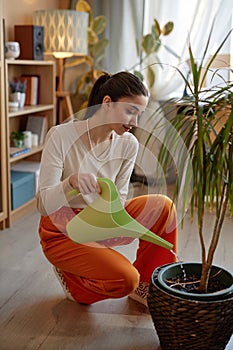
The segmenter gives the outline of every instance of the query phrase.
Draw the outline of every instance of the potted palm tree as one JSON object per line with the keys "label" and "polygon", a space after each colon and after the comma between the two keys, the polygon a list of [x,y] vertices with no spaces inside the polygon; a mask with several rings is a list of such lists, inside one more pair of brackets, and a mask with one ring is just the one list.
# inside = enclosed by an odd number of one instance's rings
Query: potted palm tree
{"label": "potted palm tree", "polygon": [[[181,171],[183,176],[177,176],[174,194],[174,200],[183,190],[182,201],[183,212],[189,207],[192,215],[197,217],[198,223],[198,234],[200,242],[202,261],[186,263],[182,262],[163,266],[155,270],[152,276],[148,300],[149,309],[160,340],[162,350],[199,349],[224,350],[233,332],[233,274],[222,267],[214,265],[214,256],[223,226],[224,218],[227,213],[233,214],[233,87],[233,83],[222,78],[222,83],[207,89],[203,86],[207,75],[211,73],[211,65],[231,33],[230,31],[207,64],[205,65],[206,57],[211,37],[210,33],[201,61],[197,62],[194,57],[191,45],[189,45],[190,77],[182,73],[180,69],[176,68],[184,80],[189,95],[182,98],[182,108],[168,121],[162,121],[154,115],[155,123],[149,139],[153,136],[154,131],[159,127],[166,124],[166,131],[159,154],[159,164],[166,173],[172,159],[176,159],[177,172]],[[214,214],[214,221],[209,248],[206,248],[204,224],[205,213],[211,209]],[[221,80],[220,71],[214,70],[212,79],[217,75]]]}

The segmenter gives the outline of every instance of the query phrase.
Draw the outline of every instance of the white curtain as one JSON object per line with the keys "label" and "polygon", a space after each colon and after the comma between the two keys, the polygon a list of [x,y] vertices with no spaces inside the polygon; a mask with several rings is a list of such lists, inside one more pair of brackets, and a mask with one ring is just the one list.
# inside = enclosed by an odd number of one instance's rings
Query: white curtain
{"label": "white curtain", "polygon": [[[214,18],[216,17],[214,29],[210,47],[213,51],[231,28],[231,19],[233,8],[233,0],[122,0],[95,0],[93,4],[96,14],[103,14],[107,16],[107,27],[105,35],[110,39],[104,63],[104,68],[113,73],[120,70],[129,69],[138,61],[136,46],[136,38],[140,41],[143,34],[150,33],[154,17],[158,20],[161,26],[170,21],[174,21],[174,29],[171,34],[163,38],[163,43],[170,47],[180,56],[179,60],[162,48],[159,54],[160,61],[165,63],[164,69],[160,69],[156,64],[156,82],[153,91],[154,98],[158,100],[166,99],[173,96],[181,96],[184,88],[182,80],[179,75],[170,65],[178,66],[184,70],[188,68],[185,62],[188,57],[187,43],[189,39],[192,44],[193,51],[196,59],[201,56]],[[229,41],[225,50],[230,52],[230,44]],[[145,63],[141,68],[145,68]]]}
{"label": "white curtain", "polygon": [[107,27],[105,31],[105,35],[109,40],[109,44],[106,51],[106,54],[103,65],[106,70],[112,73],[122,70],[126,70],[136,62],[137,62],[137,56],[136,39],[141,40],[143,20],[144,4],[144,0],[94,0],[93,5],[94,13],[97,15],[104,14],[107,18]]}
{"label": "white curtain", "polygon": [[[231,28],[231,20],[233,8],[233,0],[194,0],[190,1],[184,0],[145,0],[145,9],[143,34],[150,32],[154,17],[158,20],[161,26],[170,21],[174,21],[174,31],[168,36],[163,38],[163,42],[179,55],[180,59],[175,58],[164,49],[160,50],[159,57],[160,61],[166,64],[163,69],[156,65],[156,81],[152,93],[157,100],[165,99],[169,97],[182,95],[184,87],[181,79],[178,73],[170,65],[179,66],[183,71],[188,69],[185,63],[188,58],[188,42],[190,41],[196,61],[201,57],[210,32],[214,20],[214,27],[210,44],[209,56],[215,50]],[[230,53],[230,39],[223,48],[227,53]]]}

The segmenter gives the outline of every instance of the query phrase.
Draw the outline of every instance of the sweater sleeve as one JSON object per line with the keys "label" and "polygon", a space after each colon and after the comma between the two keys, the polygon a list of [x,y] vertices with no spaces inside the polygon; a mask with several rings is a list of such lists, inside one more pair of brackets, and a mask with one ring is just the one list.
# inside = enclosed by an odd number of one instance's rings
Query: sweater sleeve
{"label": "sweater sleeve", "polygon": [[63,151],[64,148],[62,142],[60,134],[57,132],[56,127],[52,127],[47,135],[47,136],[44,148],[42,155],[41,164],[38,187],[37,198],[37,207],[39,212],[43,215],[49,215],[63,206],[69,206],[69,200],[73,200],[71,199],[68,194],[73,188],[69,183],[69,178],[62,180],[62,176],[64,164],[64,159],[65,155]]}

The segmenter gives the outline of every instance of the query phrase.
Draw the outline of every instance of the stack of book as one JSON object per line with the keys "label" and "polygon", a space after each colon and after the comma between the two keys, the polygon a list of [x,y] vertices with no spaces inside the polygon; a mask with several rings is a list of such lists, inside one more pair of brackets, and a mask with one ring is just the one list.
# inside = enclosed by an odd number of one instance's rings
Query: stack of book
{"label": "stack of book", "polygon": [[23,147],[25,148],[11,147],[10,148],[10,157],[12,157],[13,158],[29,152],[31,151],[31,148]]}
{"label": "stack of book", "polygon": [[40,79],[39,75],[22,75],[20,78],[21,81],[25,81],[25,79],[27,83],[26,90],[26,94],[25,105],[35,105],[39,104],[39,93]]}

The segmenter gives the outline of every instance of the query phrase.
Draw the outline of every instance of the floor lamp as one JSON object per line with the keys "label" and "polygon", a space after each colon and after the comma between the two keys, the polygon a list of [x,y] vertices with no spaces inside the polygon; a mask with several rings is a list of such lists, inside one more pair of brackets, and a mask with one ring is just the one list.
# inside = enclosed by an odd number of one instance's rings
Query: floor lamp
{"label": "floor lamp", "polygon": [[58,109],[58,123],[60,124],[64,121],[63,114],[63,110],[65,110],[66,118],[73,114],[73,111],[69,92],[64,90],[63,84],[64,68],[64,59],[76,55],[86,55],[88,51],[88,38],[87,34],[88,22],[88,13],[71,10],[60,10],[43,10],[35,11],[33,15],[33,24],[44,27],[44,52],[52,55],[57,59],[58,67],[58,84],[56,94]]}

